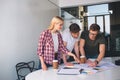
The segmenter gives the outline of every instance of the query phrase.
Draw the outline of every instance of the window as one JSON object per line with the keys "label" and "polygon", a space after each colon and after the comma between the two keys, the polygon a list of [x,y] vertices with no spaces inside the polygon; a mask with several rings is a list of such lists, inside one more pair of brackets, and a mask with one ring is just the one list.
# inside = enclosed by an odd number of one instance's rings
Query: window
{"label": "window", "polygon": [[101,29],[99,30],[104,33],[105,33],[105,35],[111,34],[110,33],[110,15],[108,7],[108,4],[99,4],[101,5],[97,5],[87,6],[87,12],[88,16],[87,14],[88,18],[87,17],[88,25],[88,30],[90,26],[92,23],[98,23],[96,24],[100,25]]}

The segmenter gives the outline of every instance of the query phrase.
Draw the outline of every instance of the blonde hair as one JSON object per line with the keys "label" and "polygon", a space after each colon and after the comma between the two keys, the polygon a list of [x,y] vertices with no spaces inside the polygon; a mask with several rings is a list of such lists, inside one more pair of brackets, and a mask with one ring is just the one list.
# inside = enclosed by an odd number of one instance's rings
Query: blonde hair
{"label": "blonde hair", "polygon": [[54,29],[54,25],[57,23],[63,22],[63,19],[61,17],[57,16],[56,16],[54,17],[53,17],[50,23],[50,26],[47,28],[50,30]]}

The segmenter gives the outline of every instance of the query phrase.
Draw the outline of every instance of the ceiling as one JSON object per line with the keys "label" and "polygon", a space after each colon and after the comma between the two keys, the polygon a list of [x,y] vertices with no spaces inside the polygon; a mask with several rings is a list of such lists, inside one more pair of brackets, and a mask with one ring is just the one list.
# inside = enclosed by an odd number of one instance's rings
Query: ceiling
{"label": "ceiling", "polygon": [[102,3],[106,3],[113,2],[120,1],[120,0],[47,0],[50,1],[59,6],[60,7],[70,7],[75,6],[88,5]]}

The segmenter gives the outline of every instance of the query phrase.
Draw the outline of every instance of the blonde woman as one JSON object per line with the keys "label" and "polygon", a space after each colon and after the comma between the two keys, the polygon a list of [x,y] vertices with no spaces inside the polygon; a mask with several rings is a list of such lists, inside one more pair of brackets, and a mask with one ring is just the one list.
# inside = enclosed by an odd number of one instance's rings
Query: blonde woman
{"label": "blonde woman", "polygon": [[62,29],[63,23],[63,19],[61,17],[57,16],[55,16],[51,21],[50,25],[47,30],[46,30],[41,33],[38,45],[38,48],[37,53],[39,57],[40,61],[41,65],[40,63],[40,68],[44,69],[42,70],[47,70],[47,67],[52,66],[52,62],[55,57],[54,53],[57,52],[58,56],[57,58],[60,64],[61,56],[61,54],[64,53],[71,56],[78,62],[79,62],[79,61],[76,56],[66,49],[66,48],[63,43],[63,41],[61,35],[59,31]]}

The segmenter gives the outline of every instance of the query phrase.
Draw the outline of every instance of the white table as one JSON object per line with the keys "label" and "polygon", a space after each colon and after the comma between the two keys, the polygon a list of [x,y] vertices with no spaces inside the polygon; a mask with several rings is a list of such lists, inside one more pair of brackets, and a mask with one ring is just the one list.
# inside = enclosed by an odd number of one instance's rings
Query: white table
{"label": "white table", "polygon": [[107,70],[93,74],[85,75],[59,75],[57,74],[57,70],[56,70],[52,68],[50,68],[46,71],[38,70],[31,73],[27,75],[25,80],[120,80],[120,66],[118,66],[118,67],[110,69],[111,70]]}

